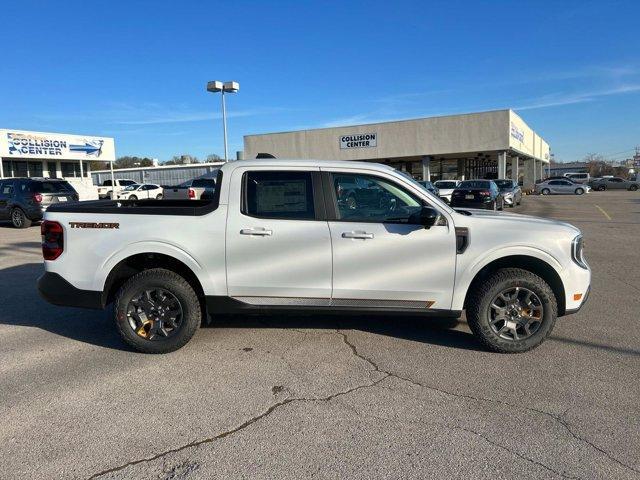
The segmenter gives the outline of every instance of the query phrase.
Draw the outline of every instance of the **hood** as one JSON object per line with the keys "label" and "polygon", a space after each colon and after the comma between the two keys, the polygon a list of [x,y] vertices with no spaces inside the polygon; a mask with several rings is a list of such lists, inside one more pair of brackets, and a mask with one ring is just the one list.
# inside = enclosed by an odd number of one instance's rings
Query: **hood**
{"label": "hood", "polygon": [[[551,230],[555,228],[562,230],[568,229],[574,231],[576,235],[581,232],[578,228],[568,223],[552,219],[514,213],[477,209],[455,209],[469,212],[471,216],[463,216],[464,219],[476,219],[480,221],[493,221],[500,222],[501,226],[511,226],[521,228],[542,228]],[[500,228],[497,224],[495,228]]]}

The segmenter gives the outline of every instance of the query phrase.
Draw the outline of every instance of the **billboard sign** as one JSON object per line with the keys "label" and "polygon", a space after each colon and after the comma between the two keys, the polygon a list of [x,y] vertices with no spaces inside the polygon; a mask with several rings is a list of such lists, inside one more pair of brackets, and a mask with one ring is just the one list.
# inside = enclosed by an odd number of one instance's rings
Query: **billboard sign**
{"label": "billboard sign", "polygon": [[38,132],[4,130],[0,130],[0,156],[7,158],[13,157],[18,158],[49,159],[90,160],[115,161],[115,147],[113,138]]}

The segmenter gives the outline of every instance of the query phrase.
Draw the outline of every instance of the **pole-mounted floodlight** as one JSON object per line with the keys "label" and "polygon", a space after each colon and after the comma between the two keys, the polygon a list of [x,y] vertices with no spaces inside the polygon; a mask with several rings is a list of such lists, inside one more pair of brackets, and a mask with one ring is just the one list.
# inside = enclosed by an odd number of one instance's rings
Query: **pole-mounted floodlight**
{"label": "pole-mounted floodlight", "polygon": [[222,81],[209,81],[207,84],[207,91],[214,93],[221,92],[222,102],[223,129],[224,137],[224,157],[225,163],[228,159],[227,135],[226,116],[226,109],[224,95],[226,93],[237,93],[239,90],[239,83],[234,81],[220,82]]}

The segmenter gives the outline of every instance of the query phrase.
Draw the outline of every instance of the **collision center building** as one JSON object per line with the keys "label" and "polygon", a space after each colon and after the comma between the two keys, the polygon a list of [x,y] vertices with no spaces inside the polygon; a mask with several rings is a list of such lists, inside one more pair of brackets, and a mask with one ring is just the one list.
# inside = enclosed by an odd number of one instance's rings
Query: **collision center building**
{"label": "collision center building", "polygon": [[244,136],[244,159],[272,155],[278,158],[347,160],[367,161],[384,163],[424,180],[487,178],[510,178],[521,181],[525,187],[531,188],[538,179],[542,178],[550,160],[550,148],[547,142],[526,124],[519,115],[510,109],[504,110],[348,126]]}

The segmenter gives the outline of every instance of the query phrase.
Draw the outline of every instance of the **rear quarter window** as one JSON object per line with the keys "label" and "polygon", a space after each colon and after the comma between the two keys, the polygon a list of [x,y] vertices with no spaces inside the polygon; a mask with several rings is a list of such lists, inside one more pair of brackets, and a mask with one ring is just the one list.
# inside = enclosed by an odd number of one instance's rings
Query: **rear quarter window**
{"label": "rear quarter window", "polygon": [[64,192],[75,193],[75,191],[71,185],[67,182],[63,181],[50,181],[46,182],[33,182],[30,190],[34,193],[55,193]]}

